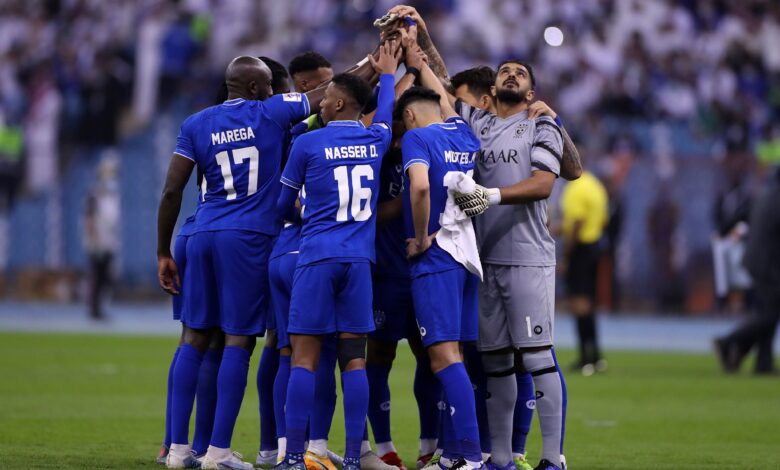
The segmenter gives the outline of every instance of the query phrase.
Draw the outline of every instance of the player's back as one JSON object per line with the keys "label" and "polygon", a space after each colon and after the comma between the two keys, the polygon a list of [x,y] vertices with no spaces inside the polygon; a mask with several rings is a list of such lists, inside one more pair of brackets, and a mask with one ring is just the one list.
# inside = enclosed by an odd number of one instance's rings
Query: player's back
{"label": "player's back", "polygon": [[[405,175],[404,179],[406,188],[410,187],[408,167],[416,163],[427,164],[430,189],[430,214],[428,230],[429,236],[440,229],[440,215],[445,211],[448,195],[448,189],[445,182],[445,177],[452,172],[473,173],[475,156],[479,150],[479,142],[466,122],[459,118],[454,118],[442,123],[436,123],[423,128],[412,129],[404,135],[402,143]],[[411,264],[413,275],[445,269],[458,265],[453,259],[436,245]],[[404,217],[407,237],[411,238],[415,237],[409,192],[404,193]]]}
{"label": "player's back", "polygon": [[[405,230],[403,216],[398,217],[387,221],[377,228],[375,243],[376,249],[376,260],[373,270],[373,276],[380,278],[409,279],[409,266],[406,256]],[[378,204],[391,201],[400,197],[403,191],[403,166],[400,155],[400,149],[388,151],[383,159],[380,177],[380,186],[378,200]]]}
{"label": "player's back", "polygon": [[297,94],[276,95],[264,101],[234,99],[206,109],[189,117],[182,125],[175,152],[194,161],[203,175],[205,183],[205,191],[194,231],[235,230],[245,230],[274,235],[279,231],[280,225],[275,212],[275,203],[280,191],[278,183],[286,133],[291,123],[301,119],[308,114],[309,106],[306,96]]}
{"label": "player's back", "polygon": [[375,211],[377,201],[381,160],[390,142],[391,132],[386,124],[376,124],[367,128],[357,121],[332,121],[325,128],[307,133],[296,139],[282,179],[283,183],[295,188],[305,185],[306,195],[306,207],[303,213],[299,265],[304,265],[328,259],[374,261]]}

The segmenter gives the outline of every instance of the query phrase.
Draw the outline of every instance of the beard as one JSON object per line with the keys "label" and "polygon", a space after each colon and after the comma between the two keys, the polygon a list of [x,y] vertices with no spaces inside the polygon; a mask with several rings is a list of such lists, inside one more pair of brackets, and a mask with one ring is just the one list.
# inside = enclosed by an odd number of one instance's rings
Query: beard
{"label": "beard", "polygon": [[514,105],[519,104],[525,101],[525,95],[519,91],[517,91],[510,89],[503,88],[496,91],[496,97],[497,101],[506,103],[510,105]]}

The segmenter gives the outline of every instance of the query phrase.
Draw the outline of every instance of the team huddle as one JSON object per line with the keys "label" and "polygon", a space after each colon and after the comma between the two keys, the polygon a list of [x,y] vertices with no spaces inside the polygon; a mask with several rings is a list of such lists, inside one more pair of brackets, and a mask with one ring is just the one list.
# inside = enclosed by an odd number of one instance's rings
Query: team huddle
{"label": "team huddle", "polygon": [[[256,466],[267,469],[312,470],[406,470],[391,438],[389,376],[399,341],[406,338],[417,361],[413,389],[419,411],[419,469],[562,469],[566,403],[565,384],[553,350],[555,278],[555,245],[547,226],[547,201],[557,177],[576,179],[581,171],[578,153],[554,111],[534,98],[535,79],[531,65],[512,58],[494,70],[482,66],[450,76],[417,11],[401,4],[375,23],[381,30],[379,48],[344,73],[334,75],[329,61],[313,51],[296,56],[287,68],[268,57],[238,57],[229,64],[219,102],[183,121],[169,168],[158,216],[158,275],[162,288],[173,295],[174,318],[182,323],[182,336],[169,371],[165,442],[157,461],[171,468],[252,469],[231,447],[231,439],[246,387],[250,359],[258,336],[266,336],[257,376],[261,436]],[[335,373],[337,364],[341,374],[346,445],[343,457],[328,450],[328,437],[337,399]],[[172,254],[170,248],[184,189],[194,169],[199,181],[198,207],[178,232]],[[541,428],[542,448],[536,468],[527,463],[525,445],[535,408]],[[195,407],[195,430],[190,441],[189,422]],[[369,423],[377,447],[374,453],[368,438]]]}

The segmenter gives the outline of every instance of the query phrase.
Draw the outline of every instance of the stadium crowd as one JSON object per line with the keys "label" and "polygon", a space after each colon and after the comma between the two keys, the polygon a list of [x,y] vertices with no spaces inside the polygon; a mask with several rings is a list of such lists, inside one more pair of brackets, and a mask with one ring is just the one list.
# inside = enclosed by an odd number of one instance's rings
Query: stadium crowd
{"label": "stadium crowd", "polygon": [[[322,51],[339,69],[349,63],[356,44],[370,44],[374,34],[370,21],[393,4],[387,0],[299,0],[276,2],[186,0],[178,2],[153,0],[104,2],[83,0],[18,2],[0,1],[0,148],[2,173],[19,172],[22,147],[27,160],[26,187],[33,190],[44,188],[57,174],[60,136],[67,142],[100,146],[115,144],[124,109],[132,109],[133,122],[145,122],[181,86],[207,89],[236,53],[263,51],[270,57],[289,57],[305,49]],[[744,148],[771,133],[770,125],[780,112],[780,38],[780,5],[770,1],[729,2],[712,0],[663,1],[563,0],[548,2],[496,0],[475,2],[452,0],[420,0],[414,5],[428,17],[432,36],[438,40],[454,71],[478,64],[493,64],[508,56],[526,57],[555,86],[540,90],[541,95],[595,145],[609,141],[603,123],[613,117],[638,117],[649,120],[676,119],[691,126],[692,131],[735,148]],[[564,33],[561,47],[552,47],[541,40],[546,26],[556,26]]]}

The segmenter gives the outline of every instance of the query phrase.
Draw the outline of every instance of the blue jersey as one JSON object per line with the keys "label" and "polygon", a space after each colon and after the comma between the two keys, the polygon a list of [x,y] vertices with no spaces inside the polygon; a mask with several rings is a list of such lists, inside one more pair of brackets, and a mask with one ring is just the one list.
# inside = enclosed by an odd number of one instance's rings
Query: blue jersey
{"label": "blue jersey", "polygon": [[[401,279],[408,279],[410,275],[408,262],[406,256],[405,230],[403,217],[399,216],[395,219],[387,222],[376,230],[376,262],[373,272],[374,277]],[[403,190],[403,166],[399,158],[392,158],[393,149],[383,159],[380,175],[380,187],[378,200],[379,204],[400,198]]]}
{"label": "blue jersey", "polygon": [[389,146],[392,134],[390,126],[393,100],[393,76],[385,73],[381,78],[380,106],[372,125],[367,128],[359,121],[330,121],[325,128],[306,133],[297,138],[293,144],[289,160],[281,178],[282,183],[299,191],[305,184],[306,196],[306,207],[302,214],[302,225],[299,264],[301,266],[324,260],[339,261],[375,261],[375,210],[377,201],[380,169],[382,158]]}
{"label": "blue jersey", "polygon": [[276,235],[280,227],[280,221],[276,214],[275,203],[281,189],[278,183],[284,147],[290,125],[305,118],[309,113],[309,104],[305,95],[292,93],[270,97],[264,101],[234,99],[206,109],[187,118],[182,125],[177,141],[175,153],[195,161],[206,183],[203,199],[193,231],[243,230]]}
{"label": "blue jersey", "polygon": [[[428,229],[428,235],[432,234],[440,229],[440,215],[444,212],[448,196],[448,189],[444,183],[445,176],[451,172],[461,172],[472,174],[474,167],[474,159],[481,146],[469,125],[460,118],[455,118],[442,123],[435,123],[428,126],[407,131],[402,140],[402,153],[405,187],[410,188],[408,172],[410,165],[423,164],[427,166],[430,188],[430,215]],[[411,270],[413,278],[422,274],[445,271],[461,265],[435,243],[431,248],[411,262]],[[407,238],[415,238],[409,191],[405,191],[403,195],[405,228]]]}

